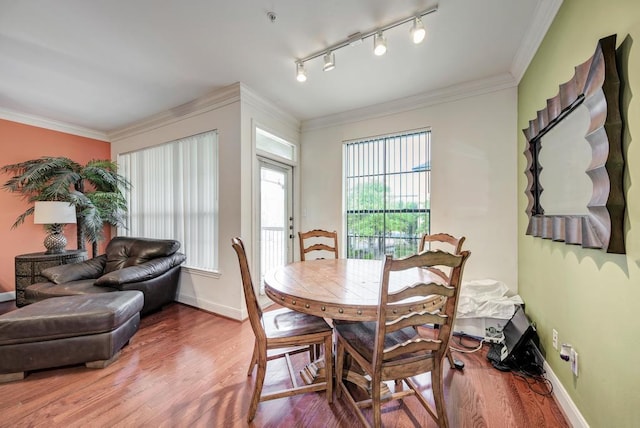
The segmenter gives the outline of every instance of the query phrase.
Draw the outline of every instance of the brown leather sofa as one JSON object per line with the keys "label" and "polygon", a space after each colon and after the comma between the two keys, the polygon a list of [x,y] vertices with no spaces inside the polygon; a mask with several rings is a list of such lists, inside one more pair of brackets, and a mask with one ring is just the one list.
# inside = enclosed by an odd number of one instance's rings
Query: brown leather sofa
{"label": "brown leather sofa", "polygon": [[79,263],[57,266],[43,270],[40,274],[50,281],[33,284],[25,288],[25,298],[28,304],[54,297],[129,290],[140,290],[144,295],[144,305],[141,312],[144,315],[174,301],[176,295],[181,265],[187,257],[178,251],[180,245],[179,241],[128,237],[116,237],[110,241],[104,254],[89,260]]}

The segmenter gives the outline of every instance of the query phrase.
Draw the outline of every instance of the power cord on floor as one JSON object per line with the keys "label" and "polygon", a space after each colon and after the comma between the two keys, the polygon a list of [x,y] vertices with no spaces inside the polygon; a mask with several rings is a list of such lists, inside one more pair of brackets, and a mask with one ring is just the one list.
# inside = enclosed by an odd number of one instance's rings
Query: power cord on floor
{"label": "power cord on floor", "polygon": [[464,353],[474,353],[478,351],[482,348],[484,341],[482,338],[476,346],[475,342],[472,346],[467,345],[462,342],[463,339],[470,339],[475,341],[479,339],[472,336],[461,333],[462,334],[457,334],[452,337],[457,338],[458,344],[461,348],[458,348],[450,345],[450,349],[457,352]]}
{"label": "power cord on floor", "polygon": [[[544,369],[540,368],[539,367],[540,372],[536,373],[532,373],[528,371],[524,370],[519,370],[511,372],[518,378],[524,380],[527,384],[530,390],[535,394],[547,397],[551,396],[553,392],[553,384],[543,375],[545,374]],[[541,389],[537,389],[537,386],[541,386]]]}

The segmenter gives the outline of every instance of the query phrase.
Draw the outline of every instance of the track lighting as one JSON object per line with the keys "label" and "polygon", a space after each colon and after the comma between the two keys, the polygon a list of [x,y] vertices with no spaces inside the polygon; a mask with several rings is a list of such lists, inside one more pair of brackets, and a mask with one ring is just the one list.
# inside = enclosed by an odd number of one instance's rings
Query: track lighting
{"label": "track lighting", "polygon": [[383,33],[388,30],[412,21],[412,26],[410,30],[412,41],[417,44],[424,40],[426,33],[425,27],[422,21],[422,17],[437,11],[439,7],[435,6],[434,7],[367,32],[363,33],[358,32],[351,35],[347,38],[324,49],[309,55],[306,57],[296,60],[296,77],[299,82],[304,82],[307,78],[306,72],[304,68],[304,63],[313,59],[323,56],[324,61],[323,70],[328,71],[335,69],[335,51],[348,46],[357,46],[366,38],[373,37],[375,55],[383,55],[387,49],[387,43]]}
{"label": "track lighting", "polygon": [[298,82],[305,82],[307,79],[306,71],[305,71],[303,62],[297,62],[296,65],[296,78]]}
{"label": "track lighting", "polygon": [[324,56],[324,62],[323,71],[330,71],[334,69],[335,69],[335,56],[333,52],[327,52]]}
{"label": "track lighting", "polygon": [[410,31],[411,36],[414,43],[417,44],[421,43],[425,39],[426,31],[424,25],[419,17],[415,17],[413,21],[412,27]]}
{"label": "track lighting", "polygon": [[374,54],[378,56],[384,55],[386,52],[387,48],[386,44],[386,40],[383,35],[382,31],[378,31],[374,36]]}

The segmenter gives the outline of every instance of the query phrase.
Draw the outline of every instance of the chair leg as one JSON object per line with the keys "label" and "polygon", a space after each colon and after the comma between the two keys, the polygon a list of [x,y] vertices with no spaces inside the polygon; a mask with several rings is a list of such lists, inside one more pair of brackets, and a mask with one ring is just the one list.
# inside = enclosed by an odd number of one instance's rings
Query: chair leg
{"label": "chair leg", "polygon": [[382,426],[381,421],[381,380],[380,376],[372,376],[371,387],[371,392],[373,415],[374,428],[379,428]]}
{"label": "chair leg", "polygon": [[447,350],[447,354],[446,354],[451,368],[455,368],[455,362],[452,353],[451,349]]}
{"label": "chair leg", "polygon": [[326,389],[327,401],[332,404],[333,401],[333,369],[332,371],[333,364],[332,341],[332,335],[328,335],[325,339],[324,344],[324,350],[325,372]]}
{"label": "chair leg", "polygon": [[344,352],[344,347],[340,341],[338,340],[337,346],[336,357],[335,371],[336,375],[336,397],[339,399],[342,393],[343,375],[344,357],[345,353]]}
{"label": "chair leg", "polygon": [[251,361],[248,369],[247,376],[249,376],[252,374],[253,370],[254,367],[257,362],[258,342],[257,344],[257,340],[254,344],[254,347]]}
{"label": "chair leg", "polygon": [[446,355],[448,359],[450,366],[450,368],[454,369],[461,370],[464,368],[464,362],[460,360],[456,360],[453,356],[451,349],[448,349]]}
{"label": "chair leg", "polygon": [[263,387],[266,371],[266,363],[267,365],[266,356],[258,356],[258,366],[255,383],[254,390],[249,408],[247,420],[250,422],[254,419],[260,399],[261,392]]}
{"label": "chair leg", "polygon": [[436,412],[438,419],[438,426],[441,428],[448,428],[448,419],[444,399],[443,375],[442,377],[443,368],[441,362],[435,362],[435,366],[431,373],[433,394]]}

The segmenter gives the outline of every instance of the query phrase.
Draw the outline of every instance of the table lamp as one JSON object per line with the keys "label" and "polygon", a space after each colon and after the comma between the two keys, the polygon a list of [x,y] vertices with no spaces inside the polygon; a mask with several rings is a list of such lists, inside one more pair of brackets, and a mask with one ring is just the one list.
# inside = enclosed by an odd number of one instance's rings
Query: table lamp
{"label": "table lamp", "polygon": [[36,201],[34,208],[34,224],[45,224],[50,232],[45,238],[44,243],[46,250],[45,254],[57,254],[64,253],[67,241],[62,232],[64,224],[76,223],[76,211],[74,206],[67,202],[57,201]]}

